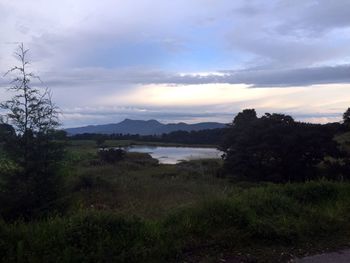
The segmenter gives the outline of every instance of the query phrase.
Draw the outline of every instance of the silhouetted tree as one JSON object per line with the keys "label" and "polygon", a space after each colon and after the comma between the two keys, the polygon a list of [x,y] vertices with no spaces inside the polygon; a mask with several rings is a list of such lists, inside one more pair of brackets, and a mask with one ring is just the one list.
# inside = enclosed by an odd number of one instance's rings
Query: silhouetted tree
{"label": "silhouetted tree", "polygon": [[317,177],[316,165],[323,161],[325,156],[339,157],[340,153],[337,147],[337,143],[333,139],[334,134],[331,129],[321,125],[302,123],[294,121],[292,117],[281,114],[271,114],[267,113],[260,118],[254,118],[251,110],[248,118],[242,118],[246,114],[237,114],[222,146],[224,153],[224,169],[231,175],[249,180],[258,181],[271,181],[276,182],[299,181],[303,181]]}
{"label": "silhouetted tree", "polygon": [[349,108],[344,112],[343,117],[343,122],[345,126],[349,128],[350,126],[350,108]]}
{"label": "silhouetted tree", "polygon": [[81,134],[77,134],[70,137],[70,139],[75,140],[93,140],[97,141],[101,137],[105,140],[129,140],[138,141],[161,142],[166,142],[186,144],[196,144],[215,145],[219,145],[224,137],[227,128],[218,128],[214,129],[210,129],[194,131],[174,131],[169,133],[165,133],[161,135],[149,135],[127,134],[92,134],[87,133]]}
{"label": "silhouetted tree", "polygon": [[59,125],[58,116],[58,110],[51,100],[51,93],[47,88],[41,89],[31,86],[31,80],[40,79],[28,70],[29,63],[27,59],[27,51],[21,43],[16,54],[19,61],[19,65],[14,67],[9,70],[8,74],[13,74],[14,76],[10,90],[14,95],[10,100],[3,102],[0,106],[6,113],[4,119],[8,120],[9,124],[2,124],[13,126],[17,134],[14,141],[7,147],[5,147],[7,156],[16,167],[9,173],[0,172],[1,181],[0,190],[0,213],[4,218],[9,219],[17,218],[19,216],[27,218],[37,215],[49,210],[53,205],[54,200],[58,197],[59,186],[58,166],[63,154],[63,150],[61,146],[52,140],[55,128]]}
{"label": "silhouetted tree", "polygon": [[251,123],[249,122],[254,121],[257,119],[257,115],[255,109],[244,109],[243,111],[238,113],[234,119],[233,122],[233,124],[238,125],[243,125],[247,123]]}

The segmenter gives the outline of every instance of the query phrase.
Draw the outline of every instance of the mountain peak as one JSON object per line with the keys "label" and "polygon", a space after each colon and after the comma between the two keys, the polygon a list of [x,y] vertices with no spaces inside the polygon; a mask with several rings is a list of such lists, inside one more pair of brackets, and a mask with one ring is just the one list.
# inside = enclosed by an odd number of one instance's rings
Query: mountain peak
{"label": "mountain peak", "polygon": [[162,124],[160,122],[154,119],[151,119],[147,121],[148,123],[155,124]]}
{"label": "mountain peak", "polygon": [[146,120],[134,120],[126,118],[122,122],[114,124],[98,125],[92,126],[88,126],[76,128],[70,128],[65,130],[71,135],[86,133],[107,134],[132,134],[149,135],[153,135],[167,133],[180,130],[185,131],[195,131],[207,129],[224,128],[226,125],[219,123],[207,123],[187,124],[182,122],[178,123],[168,124],[163,124],[158,121],[154,119]]}
{"label": "mountain peak", "polygon": [[127,118],[122,121],[120,123],[130,122],[134,121],[132,120]]}
{"label": "mountain peak", "polygon": [[146,123],[157,124],[161,124],[160,122],[154,119],[146,120],[134,120],[127,118],[120,122],[121,123],[137,123],[135,122],[142,123]]}

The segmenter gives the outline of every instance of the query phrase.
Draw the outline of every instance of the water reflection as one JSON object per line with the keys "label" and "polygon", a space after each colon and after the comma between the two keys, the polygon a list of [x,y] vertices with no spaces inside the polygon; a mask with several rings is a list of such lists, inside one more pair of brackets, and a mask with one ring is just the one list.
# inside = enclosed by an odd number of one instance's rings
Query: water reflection
{"label": "water reflection", "polygon": [[177,163],[182,160],[204,159],[211,158],[221,158],[222,152],[214,148],[206,148],[184,147],[171,147],[151,146],[147,146],[138,145],[134,146],[128,147],[128,151],[132,152],[136,152],[149,153],[153,158],[158,159],[160,163],[169,164],[173,164]]}

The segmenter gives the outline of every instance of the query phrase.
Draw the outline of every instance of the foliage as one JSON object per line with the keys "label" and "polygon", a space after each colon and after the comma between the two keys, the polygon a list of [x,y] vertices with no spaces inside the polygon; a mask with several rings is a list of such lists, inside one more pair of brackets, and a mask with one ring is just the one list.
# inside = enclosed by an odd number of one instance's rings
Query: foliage
{"label": "foliage", "polygon": [[[3,124],[10,135],[6,136],[4,148],[7,157],[20,168],[13,173],[9,174],[0,169],[0,177],[2,182],[0,194],[0,215],[4,218],[9,220],[21,217],[28,219],[34,216],[40,215],[54,207],[54,202],[58,197],[61,186],[58,171],[59,162],[63,156],[63,151],[62,144],[55,141],[57,133],[53,130],[59,125],[58,118],[58,110],[51,100],[51,92],[47,89],[41,90],[30,85],[33,79],[39,79],[34,74],[28,72],[29,63],[26,58],[28,50],[24,49],[23,43],[16,54],[19,60],[19,65],[12,68],[7,74],[15,74],[12,82],[13,86],[9,89],[15,93],[11,99],[1,104],[1,108],[6,112],[2,119],[7,120],[9,124]],[[11,123],[13,128],[9,128]]]}
{"label": "foliage", "polygon": [[338,148],[337,142],[333,140],[334,135],[333,130],[325,126],[320,125],[296,122],[289,116],[281,114],[271,114],[267,113],[260,118],[257,117],[254,110],[245,110],[235,118],[222,145],[222,149],[225,153],[224,158],[224,167],[227,172],[239,178],[255,181],[270,181],[274,182],[303,181],[312,179],[318,177],[316,165],[323,161],[326,156],[337,158],[342,155]]}
{"label": "foliage", "polygon": [[349,108],[344,112],[343,117],[343,121],[344,125],[348,128],[350,127],[350,108]]}
{"label": "foliage", "polygon": [[69,137],[73,140],[95,140],[96,142],[99,140],[126,140],[147,142],[168,143],[186,144],[195,145],[195,144],[202,145],[217,145],[221,142],[222,138],[226,131],[226,128],[219,128],[215,129],[211,129],[196,131],[176,131],[159,135],[152,135],[142,136],[137,134],[133,135],[129,134],[112,134],[108,135],[96,134],[91,134],[87,133],[83,134],[79,134]]}
{"label": "foliage", "polygon": [[0,123],[0,143],[4,143],[5,142],[10,138],[16,136],[14,128],[10,125],[8,124]]}
{"label": "foliage", "polygon": [[42,133],[53,129],[58,126],[58,108],[52,103],[50,90],[46,89],[43,92],[36,88],[33,88],[30,84],[33,79],[41,79],[33,73],[28,71],[27,67],[28,67],[30,63],[26,57],[29,50],[26,50],[22,44],[21,44],[16,55],[19,61],[19,66],[12,67],[8,72],[8,74],[12,73],[16,74],[12,82],[13,86],[9,89],[16,93],[11,99],[2,103],[1,108],[7,111],[6,117],[19,133],[25,136],[28,130],[34,133],[38,132]]}
{"label": "foliage", "polygon": [[126,152],[122,149],[119,149],[112,148],[108,149],[102,149],[98,151],[98,155],[101,161],[112,164],[120,161],[124,159],[125,157]]}
{"label": "foliage", "polygon": [[24,137],[17,138],[17,146],[14,146],[9,154],[12,162],[16,162],[18,168],[15,173],[8,174],[2,169],[0,173],[3,183],[1,187],[0,197],[1,215],[6,219],[14,219],[19,217],[28,218],[39,215],[44,214],[55,207],[55,200],[59,197],[62,190],[62,179],[58,173],[59,169],[59,162],[63,157],[62,147],[59,143],[47,140],[47,136],[39,134],[36,136],[26,136],[28,147],[26,148],[28,155],[25,161],[23,158],[24,154],[23,143]]}
{"label": "foliage", "polygon": [[[243,253],[254,253],[264,248],[265,253],[279,247],[287,249],[296,248],[299,254],[305,248],[309,253],[312,247],[318,248],[324,244],[328,246],[345,244],[348,240],[350,212],[350,185],[321,181],[302,184],[270,185],[238,190],[232,197],[207,201],[171,212],[163,219],[145,220],[104,211],[78,212],[68,217],[53,217],[41,221],[29,223],[18,222],[13,224],[0,223],[0,252],[3,262],[143,262],[183,262],[187,252],[196,253],[209,253],[220,247]],[[270,262],[277,262],[275,258]]]}
{"label": "foliage", "polygon": [[17,164],[12,161],[4,158],[0,159],[0,171],[2,171],[2,174],[10,176],[12,176],[18,172],[20,171],[20,166],[19,168]]}

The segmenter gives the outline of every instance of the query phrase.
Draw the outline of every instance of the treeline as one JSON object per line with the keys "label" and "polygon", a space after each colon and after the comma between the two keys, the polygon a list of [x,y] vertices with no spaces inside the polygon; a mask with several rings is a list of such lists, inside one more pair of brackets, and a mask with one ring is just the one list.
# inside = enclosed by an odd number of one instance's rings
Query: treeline
{"label": "treeline", "polygon": [[350,109],[344,113],[344,120],[342,124],[338,123],[324,125],[298,122],[294,120],[291,116],[273,113],[274,114],[267,113],[259,118],[254,109],[246,109],[239,113],[234,119],[228,130],[221,147],[224,152],[224,174],[234,178],[252,181],[287,182],[304,181],[316,179],[324,177],[329,179],[338,180],[350,179],[350,162],[349,155],[335,139],[337,133],[349,130],[349,123]]}
{"label": "treeline", "polygon": [[75,135],[70,137],[70,139],[75,140],[93,140],[97,141],[108,140],[127,140],[138,141],[157,142],[172,143],[187,144],[210,145],[218,145],[222,142],[223,138],[227,132],[227,128],[219,128],[217,129],[210,129],[190,132],[186,131],[175,131],[170,133],[158,135],[150,135],[144,136],[137,134],[136,135],[130,134],[113,134],[109,135],[99,134],[93,134],[87,133]]}

